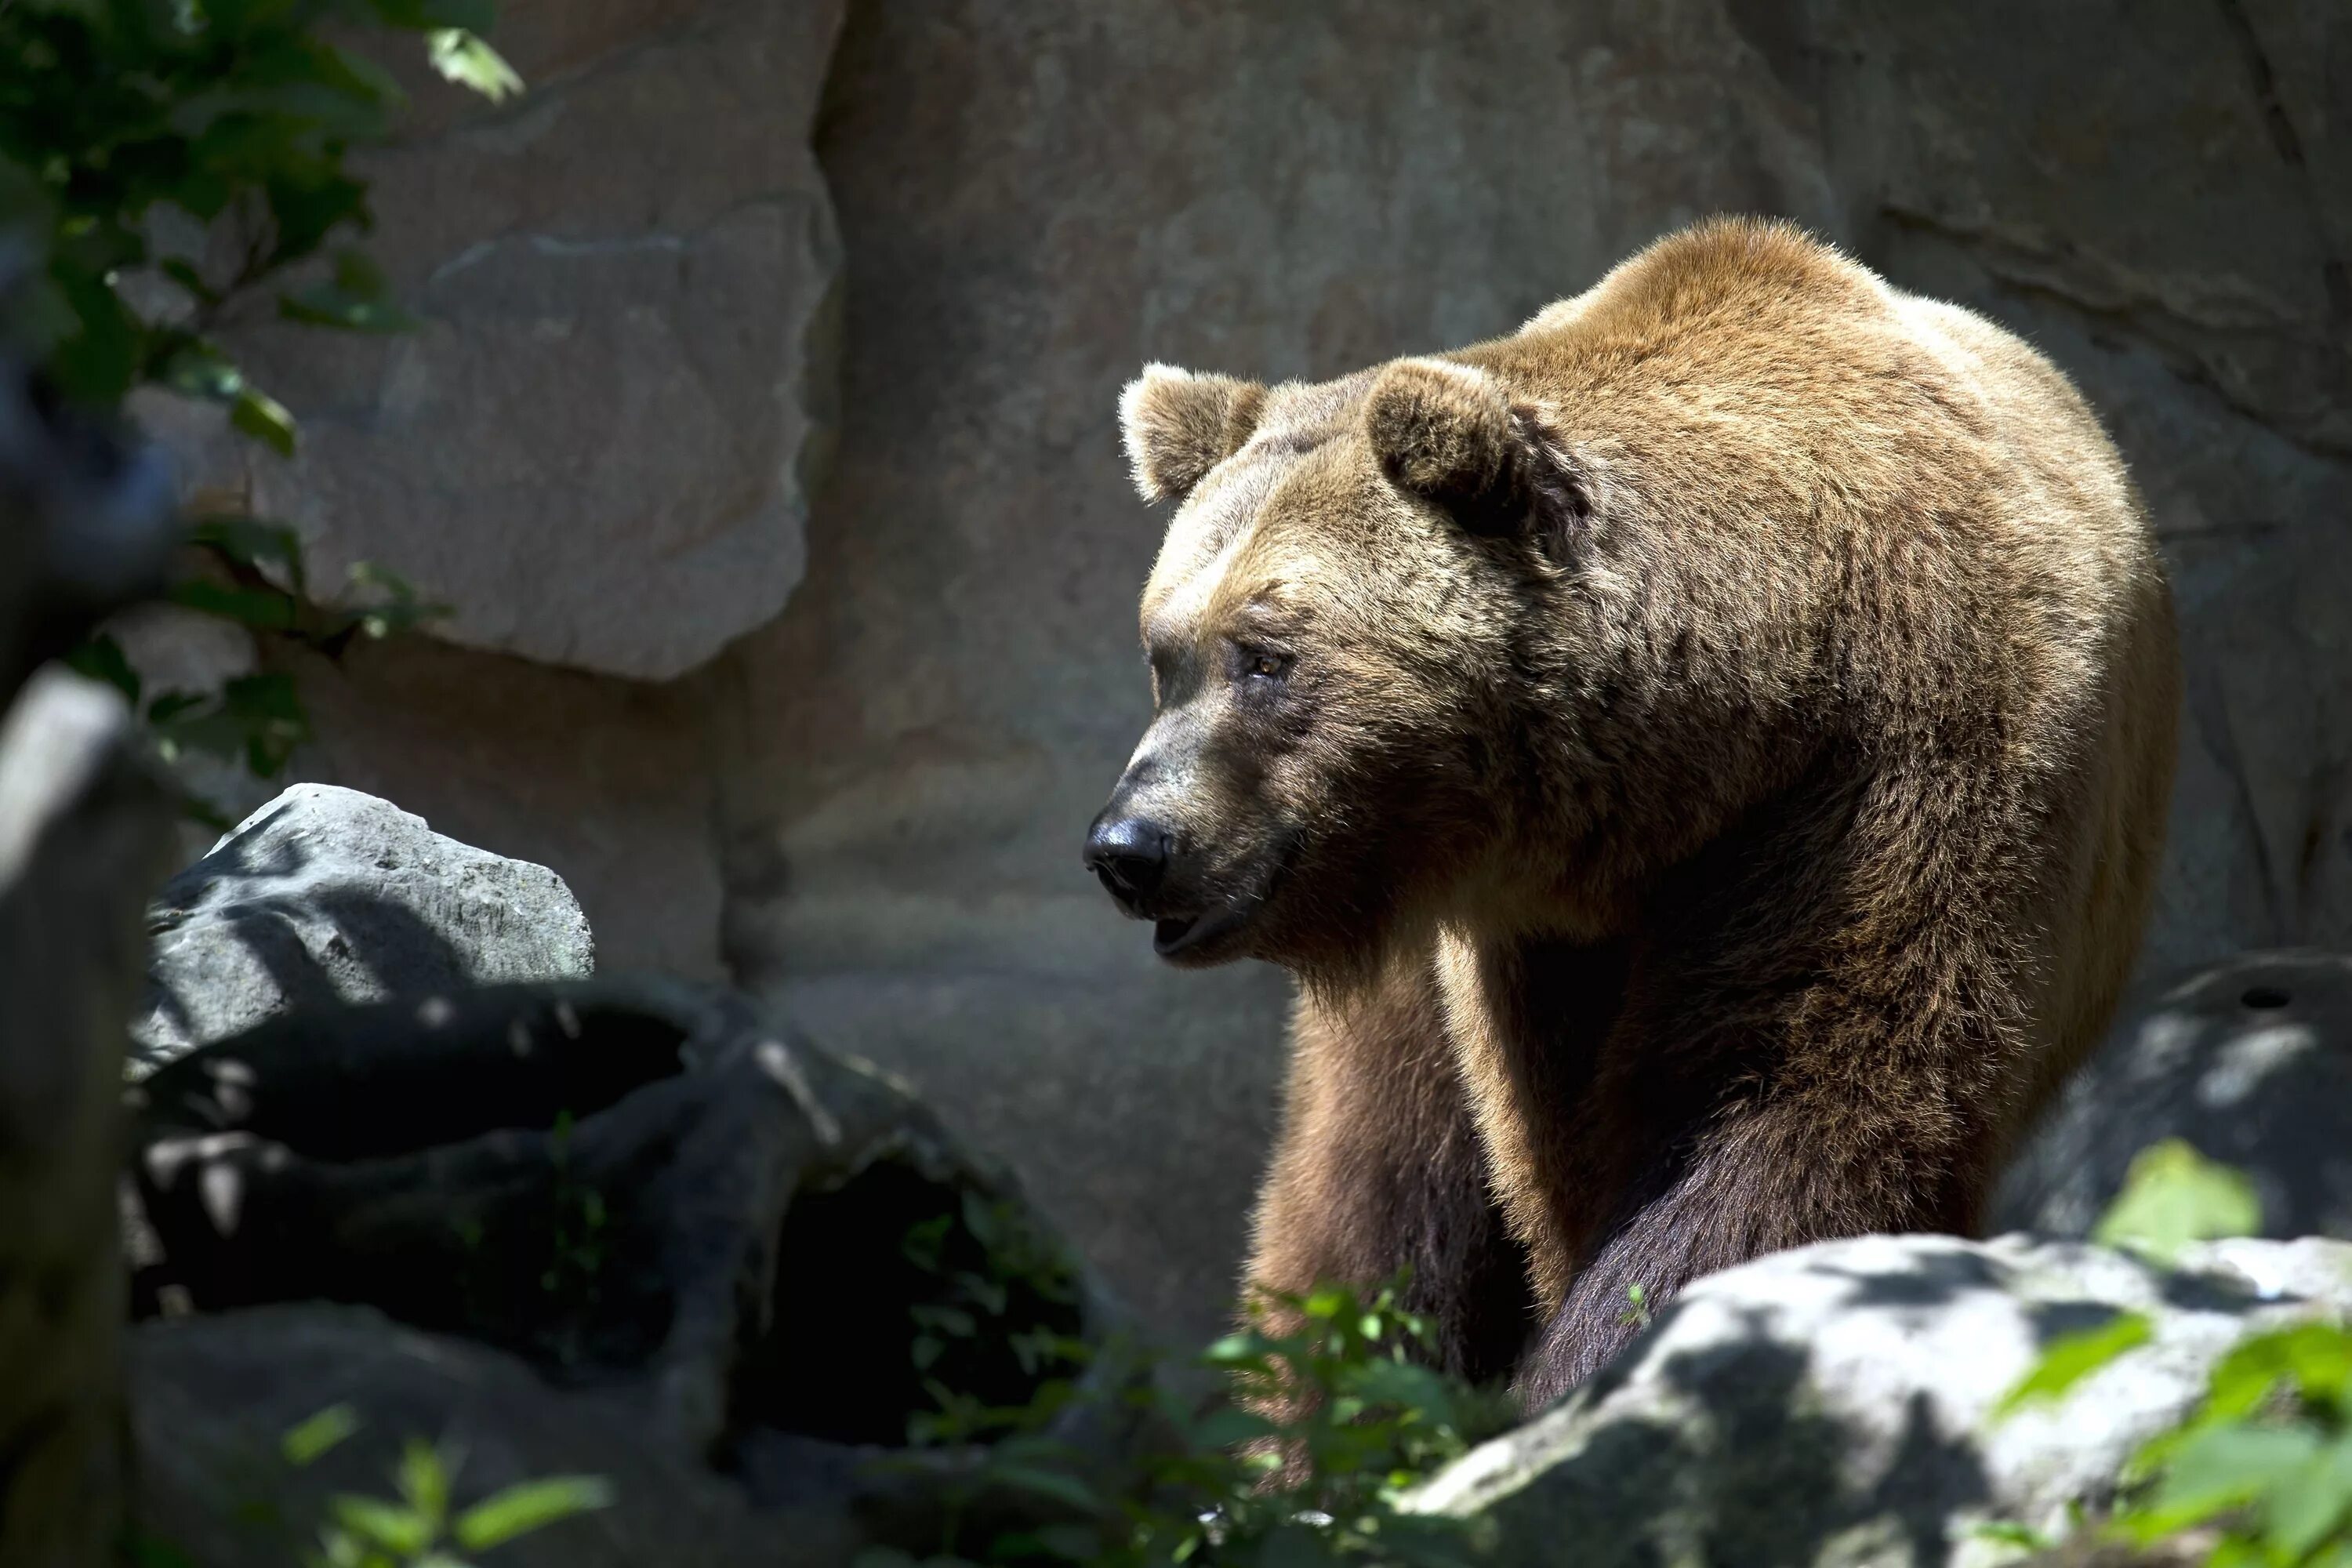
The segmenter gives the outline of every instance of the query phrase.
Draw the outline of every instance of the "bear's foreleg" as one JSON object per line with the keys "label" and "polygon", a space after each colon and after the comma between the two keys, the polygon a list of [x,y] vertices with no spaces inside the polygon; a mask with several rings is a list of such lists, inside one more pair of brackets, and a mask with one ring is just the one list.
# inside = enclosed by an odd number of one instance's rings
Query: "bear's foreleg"
{"label": "bear's foreleg", "polygon": [[[1700,1132],[1663,1153],[1577,1276],[1558,1312],[1515,1378],[1515,1391],[1530,1412],[1541,1409],[1598,1371],[1693,1279],[1766,1254],[1825,1239],[1880,1232],[1972,1231],[1985,1175],[1953,1136],[1954,1120],[1928,1109],[1915,1127],[1885,1124],[1885,1105],[1832,1107],[1810,1095],[1748,1103],[1709,1120]],[[1866,1139],[1854,1129],[1874,1120],[1879,1123]]]}
{"label": "bear's foreleg", "polygon": [[[1247,1286],[1297,1296],[1326,1281],[1374,1289],[1410,1268],[1408,1305],[1432,1321],[1440,1366],[1476,1382],[1507,1376],[1536,1329],[1523,1249],[1509,1237],[1489,1190],[1483,1150],[1465,1103],[1430,964],[1399,963],[1379,979],[1346,995],[1301,994],[1294,1018],[1292,1056],[1283,1123],[1258,1205]],[[1276,1331],[1291,1326],[1286,1314],[1276,1314]]]}

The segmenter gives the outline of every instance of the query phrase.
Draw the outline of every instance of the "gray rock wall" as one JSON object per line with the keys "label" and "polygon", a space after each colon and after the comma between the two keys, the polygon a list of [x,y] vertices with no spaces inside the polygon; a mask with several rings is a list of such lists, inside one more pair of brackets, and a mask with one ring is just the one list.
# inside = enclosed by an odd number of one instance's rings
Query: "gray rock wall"
{"label": "gray rock wall", "polygon": [[[1198,1331],[1225,1295],[1273,1101],[1286,987],[1266,971],[1171,975],[1077,871],[1076,841],[1146,713],[1132,605],[1163,523],[1125,488],[1111,417],[1117,386],[1147,357],[1266,376],[1317,375],[1504,331],[1668,227],[1722,207],[1794,215],[1905,283],[1966,300],[2031,335],[2083,381],[2135,464],[2178,574],[2190,691],[2171,862],[2147,961],[2158,971],[2246,947],[2352,941],[2352,25],[2330,0],[1925,7],[1854,0],[1592,0],[1550,7],[869,0],[836,29],[832,5],[515,0],[499,34],[535,94],[435,128],[383,167],[382,233],[429,327],[416,339],[293,360],[280,388],[315,431],[301,464],[251,481],[305,521],[329,564],[372,553],[462,608],[447,636],[305,670],[323,729],[310,771],[388,796],[468,842],[550,865],[580,894],[608,966],[733,967],[835,1043],[908,1073],[976,1139],[1023,1163],[1033,1189],[1150,1314]],[[818,165],[841,232],[839,404],[825,375],[832,289]],[[809,513],[804,577],[791,521],[837,426],[838,459]]]}

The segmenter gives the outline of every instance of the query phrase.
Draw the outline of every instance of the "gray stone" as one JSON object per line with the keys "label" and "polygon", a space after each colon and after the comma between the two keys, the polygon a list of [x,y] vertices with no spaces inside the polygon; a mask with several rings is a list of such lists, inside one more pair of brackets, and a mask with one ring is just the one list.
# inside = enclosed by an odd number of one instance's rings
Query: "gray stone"
{"label": "gray stone", "polygon": [[587,921],[562,879],[543,867],[501,858],[431,832],[425,821],[377,798],[330,784],[297,784],[272,800],[166,885],[150,912],[152,987],[133,1033],[140,1058],[152,1066],[293,1006],[421,994],[471,984],[584,975],[593,970],[594,944]]}
{"label": "gray stone", "polygon": [[418,101],[420,121],[398,147],[361,159],[376,220],[370,245],[418,330],[373,339],[261,321],[226,334],[242,364],[302,422],[300,449],[290,462],[193,421],[178,425],[207,491],[302,531],[313,580],[333,589],[360,561],[390,569],[454,613],[434,635],[588,669],[649,679],[676,677],[780,610],[802,574],[807,492],[830,437],[838,255],[824,184],[807,144],[839,4],[604,5],[544,0],[502,6],[498,38],[531,89],[495,108],[427,75],[413,45],[388,58]]}
{"label": "gray stone", "polygon": [[[223,1325],[144,1330],[138,1359],[142,1442],[216,1460],[229,1435],[268,1438],[339,1395],[409,1436],[480,1437],[500,1455],[484,1485],[549,1468],[614,1472],[625,1493],[610,1561],[671,1562],[645,1550],[675,1522],[741,1542],[731,1521],[756,1506],[785,1556],[683,1560],[842,1562],[861,1543],[926,1552],[1056,1518],[1061,1506],[983,1474],[982,1449],[906,1447],[909,1415],[934,1408],[930,1378],[995,1406],[1024,1404],[1047,1374],[1072,1376],[1081,1395],[1036,1432],[1079,1467],[1118,1465],[1138,1434],[1117,1310],[993,1164],[964,1154],[928,1111],[882,1074],[819,1051],[738,994],[641,979],[489,987],[404,1003],[293,1014],[191,1053],[138,1085],[128,1222],[134,1314]],[[424,1341],[352,1318],[254,1313],[257,1308],[320,1300],[362,1306],[474,1345]],[[993,1318],[918,1362],[918,1309],[956,1305]],[[224,1500],[175,1458],[165,1468],[173,1516],[219,1514]],[[1014,1345],[1038,1331],[1093,1346],[1084,1367],[1035,1366]],[[1002,1292],[986,1309],[958,1294],[964,1270],[985,1275]],[[296,1344],[287,1363],[256,1372],[280,1321]],[[263,1483],[310,1499],[311,1483],[266,1466]],[[919,1226],[933,1237],[929,1262],[907,1245]],[[522,1363],[572,1394],[531,1387]],[[409,1389],[404,1368],[442,1367]],[[197,1521],[215,1538],[236,1519]],[[342,1346],[352,1363],[322,1377]]]}
{"label": "gray stone", "polygon": [[409,637],[352,645],[339,660],[279,648],[271,666],[293,674],[319,737],[295,758],[294,776],[356,788],[397,803],[456,837],[558,869],[589,917],[603,969],[656,970],[701,981],[725,978],[719,954],[722,900],[710,684],[699,678],[664,685],[627,681]]}
{"label": "gray stone", "polygon": [[[1972,1568],[2014,1558],[2016,1549],[1979,1533],[1981,1524],[2006,1521],[2063,1536],[2072,1504],[2095,1510],[2111,1500],[2124,1459],[2192,1406],[2213,1363],[2248,1332],[2352,1307],[2352,1247],[2328,1240],[2222,1242],[2195,1248],[2168,1274],[2105,1249],[2012,1237],[1986,1244],[1918,1235],[1832,1242],[1769,1257],[1695,1282],[1613,1365],[1535,1422],[1475,1450],[1412,1494],[1412,1510],[1494,1521],[1501,1562],[1558,1563],[1567,1542],[1583,1565],[1822,1564]],[[2153,1337],[2051,1405],[1995,1420],[1993,1408],[2054,1335],[2097,1325],[2123,1309],[2148,1315]]]}
{"label": "gray stone", "polygon": [[[482,1345],[402,1328],[364,1307],[275,1307],[142,1326],[130,1337],[131,1423],[139,1462],[132,1515],[142,1536],[202,1568],[298,1561],[312,1548],[336,1494],[395,1499],[394,1478],[404,1445],[420,1439],[458,1458],[452,1502],[462,1509],[511,1484],[564,1475],[597,1476],[611,1486],[614,1506],[560,1522],[499,1547],[495,1561],[519,1568],[736,1568],[846,1563],[841,1518],[809,1510],[793,1518],[757,1517],[743,1493],[667,1447],[645,1442],[632,1409],[594,1394],[553,1390],[521,1360]],[[339,1404],[362,1421],[360,1433],[309,1467],[292,1466],[279,1448],[284,1433]]]}
{"label": "gray stone", "polygon": [[2165,987],[2128,1014],[2018,1154],[1995,1200],[1994,1226],[2059,1237],[2084,1237],[2122,1184],[2133,1156],[2152,1142],[2175,1136],[2251,1175],[2262,1202],[2264,1235],[2283,1238],[2318,1234],[2352,1240],[2352,956],[2313,952],[2251,954],[2222,963]]}

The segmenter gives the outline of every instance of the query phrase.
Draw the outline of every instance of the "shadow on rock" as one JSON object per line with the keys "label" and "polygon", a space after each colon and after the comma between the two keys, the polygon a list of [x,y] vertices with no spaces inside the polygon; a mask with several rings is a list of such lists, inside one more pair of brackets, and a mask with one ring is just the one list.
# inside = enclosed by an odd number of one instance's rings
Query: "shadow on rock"
{"label": "shadow on rock", "polygon": [[593,968],[593,940],[580,907],[562,879],[546,868],[499,857],[434,833],[422,819],[358,791],[299,784],[262,807],[165,886],[148,914],[152,951],[146,1008],[132,1028],[141,1071],[286,1011],[445,993],[480,983],[548,981],[586,976]]}
{"label": "shadow on rock", "polygon": [[[415,1330],[474,1342],[467,1366],[500,1352],[582,1430],[615,1428],[671,1463],[728,1477],[731,1507],[831,1512],[833,1539],[936,1550],[950,1510],[986,1519],[989,1500],[971,1496],[974,1455],[948,1447],[903,1453],[911,1415],[934,1410],[933,1381],[995,1406],[1023,1405],[1049,1373],[1110,1386],[1131,1364],[1108,1349],[1080,1368],[1022,1354],[1041,1339],[1108,1345],[1112,1309],[1000,1172],[963,1153],[927,1110],[878,1073],[829,1057],[737,994],[651,980],[506,986],[280,1018],[163,1066],[131,1090],[137,1122],[130,1246],[135,1310],[148,1327],[150,1400],[174,1400],[238,1344],[256,1307],[329,1301],[373,1309]],[[1108,1460],[1121,1445],[1116,1399],[1077,1401],[1045,1436]],[[971,1312],[973,1280],[994,1310],[983,1333],[945,1333],[919,1359],[920,1324]],[[371,1320],[280,1307],[327,1338],[365,1337]],[[414,1335],[373,1356],[387,1367],[427,1341]],[[556,1468],[587,1461],[567,1448],[538,1457]]]}
{"label": "shadow on rock", "polygon": [[[2071,1508],[2104,1506],[2126,1457],[2201,1396],[2208,1370],[2249,1331],[2352,1304],[2352,1249],[2329,1241],[2215,1243],[2193,1251],[2175,1273],[2080,1244],[1907,1236],[1859,1237],[1772,1255],[1695,1282],[1611,1367],[1537,1420],[1472,1452],[1411,1496],[1412,1511],[1492,1521],[1505,1562],[1571,1560],[1592,1568],[1656,1564],[1870,1564],[1898,1568],[1979,1568],[2013,1552],[1979,1528],[2002,1522],[2062,1532]],[[2127,1310],[2150,1318],[2150,1342],[2095,1374],[2060,1405],[1996,1419],[1996,1405],[2055,1338]]]}

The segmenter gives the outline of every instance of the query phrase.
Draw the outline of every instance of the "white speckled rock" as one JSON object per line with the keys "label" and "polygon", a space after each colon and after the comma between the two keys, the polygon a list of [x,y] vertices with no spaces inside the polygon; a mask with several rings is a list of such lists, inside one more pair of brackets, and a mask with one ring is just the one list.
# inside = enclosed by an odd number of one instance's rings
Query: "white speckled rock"
{"label": "white speckled rock", "polygon": [[593,971],[593,938],[585,917],[563,879],[544,867],[497,856],[433,833],[424,820],[373,796],[335,786],[305,784],[290,787],[220,840],[211,853],[168,882],[151,911],[151,994],[133,1029],[135,1057],[152,1066],[301,1004],[376,1000],[467,984],[585,976]]}
{"label": "white speckled rock", "polygon": [[[1625,1564],[1989,1564],[2015,1553],[1976,1530],[1995,1520],[2063,1530],[2070,1503],[2102,1504],[2126,1457],[2189,1408],[2214,1361],[2250,1331],[2308,1314],[2352,1310],[2352,1246],[2324,1239],[2222,1242],[2198,1248],[2171,1274],[2101,1247],[2012,1237],[1987,1243],[1912,1235],[1855,1238],[1773,1255],[1696,1282],[1615,1364],[1537,1421],[1478,1448],[1419,1489],[1409,1505],[1423,1512],[1492,1518],[1502,1536],[1497,1560],[1524,1564],[1573,1560],[1584,1568]],[[2120,1309],[2148,1314],[2154,1337],[2079,1385],[2063,1402],[1993,1422],[1992,1409],[2053,1336],[2098,1324]]]}

